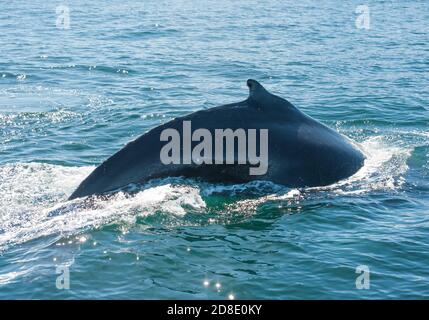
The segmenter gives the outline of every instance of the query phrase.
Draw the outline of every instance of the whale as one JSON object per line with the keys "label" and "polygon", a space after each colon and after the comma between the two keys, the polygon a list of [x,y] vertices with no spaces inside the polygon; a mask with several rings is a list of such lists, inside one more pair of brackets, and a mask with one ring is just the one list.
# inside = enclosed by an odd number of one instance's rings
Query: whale
{"label": "whale", "polygon": [[256,180],[267,181],[293,188],[315,187],[329,185],[352,176],[364,165],[365,155],[358,145],[348,138],[301,111],[287,100],[269,92],[257,80],[249,79],[246,84],[249,90],[249,96],[243,101],[200,110],[184,116],[173,119],[150,130],[129,143],[98,166],[85,178],[71,195],[68,200],[113,192],[130,184],[141,184],[154,179],[170,177],[180,177],[193,178],[215,183],[245,183]]}

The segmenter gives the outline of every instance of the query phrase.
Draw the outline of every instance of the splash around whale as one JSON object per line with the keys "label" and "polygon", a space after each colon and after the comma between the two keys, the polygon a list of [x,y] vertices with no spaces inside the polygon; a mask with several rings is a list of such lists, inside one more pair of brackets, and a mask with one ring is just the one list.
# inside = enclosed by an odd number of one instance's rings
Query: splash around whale
{"label": "splash around whale", "polygon": [[100,165],[78,186],[69,199],[106,193],[132,183],[141,183],[157,178],[180,176],[198,178],[211,182],[240,183],[256,180],[265,180],[291,187],[311,187],[328,185],[351,176],[363,166],[365,157],[361,151],[345,137],[302,112],[286,100],[267,91],[258,81],[248,79],[249,96],[246,100],[199,111],[172,120],[149,131],[127,145]]}

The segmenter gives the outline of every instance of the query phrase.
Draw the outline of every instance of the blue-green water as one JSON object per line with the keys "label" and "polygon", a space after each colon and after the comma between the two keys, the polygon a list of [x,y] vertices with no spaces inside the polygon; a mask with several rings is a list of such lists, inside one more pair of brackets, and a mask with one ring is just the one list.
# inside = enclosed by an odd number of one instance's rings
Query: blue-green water
{"label": "blue-green water", "polygon": [[[70,10],[70,30],[56,28],[58,1],[36,1],[0,2],[0,298],[121,298],[226,299],[232,294],[236,299],[429,298],[429,141],[428,82],[429,52],[428,37],[429,5],[427,1],[269,1],[140,1],[65,1]],[[168,178],[148,185],[135,194],[118,193],[114,198],[85,206],[81,200],[71,203],[65,200],[84,177],[100,162],[147,130],[174,117],[197,110],[247,98],[246,79],[259,79],[269,90],[291,101],[305,112],[358,142],[368,157],[364,167],[352,178],[329,187],[293,190],[263,182],[231,186]],[[366,4],[370,10],[370,30],[356,28],[357,5]],[[364,264],[370,269],[370,289],[356,289],[357,267]],[[56,288],[57,266],[69,268],[70,290]]]}

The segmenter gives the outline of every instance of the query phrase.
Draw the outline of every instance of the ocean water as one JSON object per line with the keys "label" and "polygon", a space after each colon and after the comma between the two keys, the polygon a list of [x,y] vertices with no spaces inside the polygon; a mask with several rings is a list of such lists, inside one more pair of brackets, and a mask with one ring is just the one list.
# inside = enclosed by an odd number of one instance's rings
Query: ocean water
{"label": "ocean water", "polygon": [[[0,299],[167,299],[358,299],[429,298],[429,43],[429,3],[425,1],[256,1],[250,0],[190,1],[51,1],[0,2]],[[121,191],[106,200],[66,200],[73,190],[98,164],[139,135],[165,121],[204,108],[239,101],[247,97],[246,79],[256,78],[272,92],[289,100],[300,109],[357,142],[368,156],[363,168],[349,179],[323,188],[290,189],[264,181],[238,185],[214,184],[182,178],[169,178],[150,182],[131,194]],[[360,4],[369,9],[369,30],[357,23]],[[62,4],[68,7],[69,20],[58,20],[57,6]]]}

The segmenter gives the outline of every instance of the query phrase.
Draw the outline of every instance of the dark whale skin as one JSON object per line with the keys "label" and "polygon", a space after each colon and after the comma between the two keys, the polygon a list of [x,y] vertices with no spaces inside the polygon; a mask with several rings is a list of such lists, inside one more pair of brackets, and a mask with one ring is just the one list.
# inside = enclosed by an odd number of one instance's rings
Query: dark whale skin
{"label": "dark whale skin", "polygon": [[[255,80],[247,80],[250,96],[244,101],[198,111],[188,115],[174,119],[149,131],[127,145],[96,168],[78,187],[69,198],[70,200],[81,197],[108,192],[132,183],[142,183],[155,178],[180,176],[200,178],[207,181],[241,183],[256,180],[266,180],[289,187],[312,187],[329,185],[353,175],[363,166],[365,157],[361,151],[340,134],[300,111],[288,101],[270,93]],[[176,164],[164,165],[160,159],[160,150],[167,143],[160,140],[160,133],[167,128],[174,128],[182,135],[184,120],[191,120],[193,130],[206,127],[214,136],[214,129],[269,129],[268,150],[268,169],[265,175],[249,175],[250,164],[187,164]],[[192,147],[199,143],[193,142]]]}

